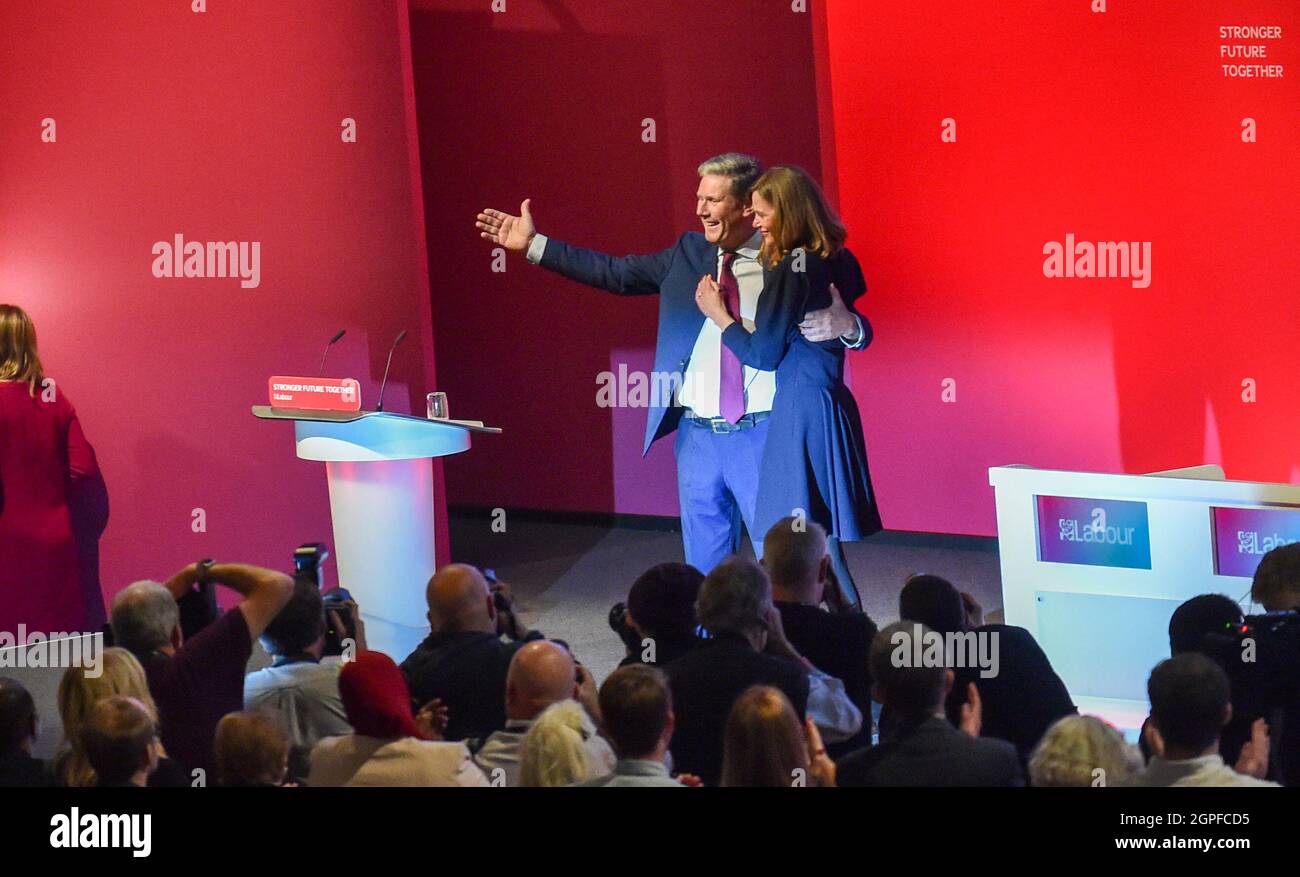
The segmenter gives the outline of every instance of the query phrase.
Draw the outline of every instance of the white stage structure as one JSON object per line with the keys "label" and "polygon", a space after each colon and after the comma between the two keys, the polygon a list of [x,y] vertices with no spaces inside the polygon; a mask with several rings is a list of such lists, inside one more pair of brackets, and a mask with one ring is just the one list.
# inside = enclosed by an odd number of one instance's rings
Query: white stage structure
{"label": "white stage structure", "polygon": [[1125,730],[1139,729],[1148,712],[1146,681],[1151,669],[1168,655],[1168,622],[1177,605],[1198,594],[1223,593],[1239,601],[1246,613],[1263,611],[1249,602],[1250,578],[1263,555],[1277,545],[1300,540],[1300,485],[1229,481],[1220,466],[1206,465],[1141,475],[1059,471],[1013,465],[990,468],[989,477],[995,492],[1005,623],[1027,628],[1039,642],[1082,712],[1098,714]]}

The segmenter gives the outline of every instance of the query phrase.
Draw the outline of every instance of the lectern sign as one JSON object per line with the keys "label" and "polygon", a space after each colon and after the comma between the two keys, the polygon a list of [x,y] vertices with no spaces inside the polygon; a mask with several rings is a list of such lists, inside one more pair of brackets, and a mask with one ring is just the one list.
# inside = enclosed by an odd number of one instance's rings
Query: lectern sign
{"label": "lectern sign", "polygon": [[1300,508],[1271,508],[1211,507],[1215,548],[1215,574],[1227,576],[1252,577],[1263,556],[1276,547],[1300,541]]}
{"label": "lectern sign", "polygon": [[1036,495],[1037,524],[1040,561],[1137,569],[1151,569],[1150,537],[1146,502],[1142,502]]}
{"label": "lectern sign", "polygon": [[339,411],[360,411],[360,393],[358,380],[352,379],[312,377],[272,376],[268,383],[271,407],[310,410]]}

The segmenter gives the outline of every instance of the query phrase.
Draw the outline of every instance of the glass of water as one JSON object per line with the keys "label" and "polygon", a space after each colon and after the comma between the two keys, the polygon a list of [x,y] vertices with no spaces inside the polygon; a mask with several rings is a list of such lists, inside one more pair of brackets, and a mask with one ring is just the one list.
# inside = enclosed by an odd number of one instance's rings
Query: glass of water
{"label": "glass of water", "polygon": [[449,419],[449,412],[447,394],[444,392],[432,392],[427,395],[427,419]]}

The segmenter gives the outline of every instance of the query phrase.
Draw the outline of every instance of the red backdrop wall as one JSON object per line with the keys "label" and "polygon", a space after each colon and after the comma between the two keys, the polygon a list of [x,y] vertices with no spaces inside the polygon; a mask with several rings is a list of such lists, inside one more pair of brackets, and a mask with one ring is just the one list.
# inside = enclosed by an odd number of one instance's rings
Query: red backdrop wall
{"label": "red backdrop wall", "polygon": [[[416,339],[396,360],[389,408],[418,411],[429,388],[450,390],[453,411],[507,427],[449,466],[451,499],[490,505],[674,514],[676,502],[670,447],[639,458],[644,411],[596,406],[598,373],[649,367],[656,323],[653,299],[621,300],[578,287],[512,257],[502,275],[471,226],[474,212],[531,197],[543,232],[613,252],[652,251],[694,226],[695,163],[714,152],[740,148],[822,174],[838,197],[869,280],[876,344],[850,360],[887,527],[992,534],[987,466],[1010,462],[1129,472],[1221,460],[1232,477],[1295,480],[1298,224],[1296,6],[1283,0],[1111,4],[1099,15],[1085,1],[1008,4],[828,2],[802,14],[783,2],[511,2],[503,15],[476,0],[413,1],[340,0],[336,4],[223,2],[198,15],[185,2],[0,6],[0,290],[36,316],[48,369],[77,405],[105,469],[113,512],[102,544],[105,591],[208,554],[278,564],[297,541],[330,535],[323,472],[293,457],[291,434],[247,415],[273,371],[312,371],[323,339],[346,326],[329,371],[359,376],[372,403],[389,341],[403,327]],[[191,240],[260,241],[262,285],[244,290],[232,279],[155,280],[150,246],[179,232]],[[1070,233],[1082,240],[1151,242],[1152,282],[1044,278],[1042,246]],[[1291,67],[1283,79],[1224,79],[1219,25],[1279,24],[1269,60]],[[342,118],[358,120],[358,143],[340,142]],[[1244,117],[1258,122],[1258,143],[1241,142]],[[58,142],[41,142],[43,118],[56,120]],[[942,119],[956,120],[957,142],[940,140]],[[432,328],[437,323],[441,372],[434,382]],[[207,532],[193,532],[193,510],[205,510]],[[643,142],[643,119],[655,119],[656,141]]]}
{"label": "red backdrop wall", "polygon": [[[826,5],[835,148],[842,210],[869,280],[876,341],[869,352],[851,359],[885,523],[891,528],[993,534],[996,526],[986,468],[1011,462],[1063,469],[1142,472],[1209,462],[1223,463],[1229,478],[1300,481],[1300,383],[1297,379],[1300,205],[1300,6],[1289,0],[1188,0],[1176,4],[1111,0],[1099,15],[1086,0],[997,3],[828,1]],[[1045,278],[1043,246],[1071,232],[1077,240],[1151,242],[1151,285],[1136,289],[1128,279]],[[1219,46],[1267,43],[1267,63],[1284,65],[1283,78],[1224,78]],[[1224,40],[1219,26],[1280,25],[1281,40]],[[1242,142],[1243,118],[1257,122],[1258,143]],[[941,142],[941,122],[955,119],[957,140]],[[956,401],[942,401],[944,380],[955,381]]]}
{"label": "red backdrop wall", "polygon": [[[995,523],[987,467],[1014,462],[1050,467],[1136,472],[1221,461],[1231,477],[1294,481],[1300,391],[1294,382],[1295,308],[1300,160],[1297,148],[1296,5],[1282,0],[1110,4],[1097,14],[1089,1],[997,4],[830,1],[800,15],[783,2],[512,2],[504,15],[467,1],[415,0],[413,37],[436,314],[440,325],[458,328],[440,338],[441,382],[461,405],[507,427],[507,437],[451,474],[452,499],[492,505],[673,514],[676,508],[670,447],[638,458],[644,411],[595,407],[595,374],[618,366],[649,368],[656,305],[590,292],[512,258],[505,273],[492,273],[489,248],[474,237],[469,217],[487,204],[513,210],[531,195],[541,231],[616,253],[655,250],[692,225],[693,165],[713,151],[743,149],[820,172],[842,209],[871,287],[865,305],[878,330],[871,350],[849,357],[885,523],[889,528],[992,535]],[[1152,280],[1045,278],[1043,246],[1071,234],[1079,240],[1151,243]],[[1225,79],[1219,45],[1268,42],[1268,61],[1292,67],[1281,79]],[[1281,25],[1282,40],[1222,40],[1217,28],[1245,24]],[[639,123],[655,118],[659,142],[641,143]],[[1258,143],[1240,138],[1246,116],[1258,122]],[[947,117],[956,124],[956,142],[940,140]]]}
{"label": "red backdrop wall", "polygon": [[[491,506],[676,515],[678,506],[671,441],[660,441],[645,460],[641,459],[645,409],[597,407],[597,374],[652,369],[658,302],[652,297],[620,298],[574,284],[510,254],[505,273],[493,273],[491,246],[476,235],[473,216],[486,205],[517,212],[522,198],[530,197],[539,229],[546,234],[611,253],[651,252],[670,246],[683,231],[700,229],[694,213],[698,162],[722,151],[740,150],[821,172],[810,16],[771,0],[550,2],[511,0],[503,14],[476,0],[412,0],[412,36],[441,389],[449,391],[453,415],[472,416],[506,428],[500,441],[483,442],[447,473],[451,500]],[[654,119],[656,142],[642,141],[644,119]]]}
{"label": "red backdrop wall", "polygon": [[[110,594],[136,578],[160,577],[205,555],[286,567],[291,548],[308,539],[332,540],[323,466],[295,459],[290,427],[254,420],[249,405],[265,401],[269,374],[315,374],[324,341],[341,327],[349,331],[331,355],[329,373],[360,378],[363,403],[373,404],[390,342],[405,327],[413,337],[395,359],[387,408],[423,412],[423,395],[433,382],[433,355],[404,0],[337,0],[331,3],[237,0],[209,3],[207,13],[192,13],[190,3],[49,1],[0,5],[0,157],[0,298],[26,307],[37,322],[46,369],[73,401],[104,469],[111,512],[101,546],[104,590]],[[151,246],[178,233],[197,241],[260,241],[261,286],[245,289],[234,279],[155,279]],[[342,119],[356,119],[357,143],[343,143]],[[44,118],[55,119],[57,141],[41,142]],[[194,532],[194,509],[206,515],[206,532]]]}

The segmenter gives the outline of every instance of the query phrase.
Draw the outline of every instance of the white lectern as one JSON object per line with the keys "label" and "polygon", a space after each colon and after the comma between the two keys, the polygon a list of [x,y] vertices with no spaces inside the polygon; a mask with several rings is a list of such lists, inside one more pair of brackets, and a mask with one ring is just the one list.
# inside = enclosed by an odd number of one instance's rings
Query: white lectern
{"label": "white lectern", "polygon": [[362,611],[368,645],[400,662],[428,634],[424,588],[436,568],[435,547],[434,491],[430,459],[468,450],[472,433],[498,433],[502,430],[474,421],[431,419],[392,413],[367,411],[323,411],[253,406],[253,414],[261,419],[293,421],[298,458],[326,462],[338,581],[354,595]]}
{"label": "white lectern", "polygon": [[1223,593],[1239,601],[1248,614],[1251,577],[1262,556],[1273,547],[1300,539],[1300,485],[1225,480],[1221,467],[1208,465],[1141,475],[1042,470],[1026,466],[995,466],[988,471],[995,495],[1005,621],[1032,631],[1082,712],[1098,713],[1121,728],[1137,729],[1147,714],[1146,679],[1155,664],[1169,656],[1167,625],[1178,604],[1198,594]]}

